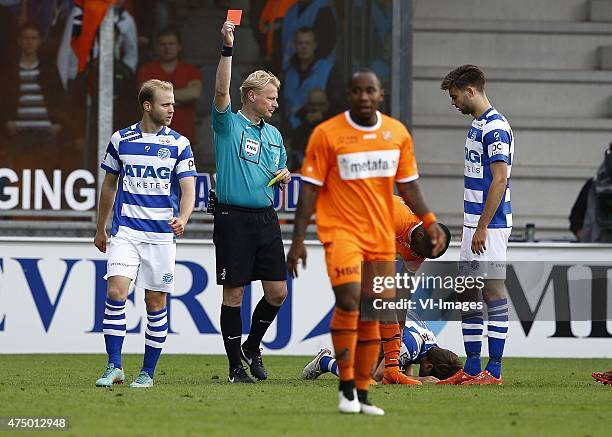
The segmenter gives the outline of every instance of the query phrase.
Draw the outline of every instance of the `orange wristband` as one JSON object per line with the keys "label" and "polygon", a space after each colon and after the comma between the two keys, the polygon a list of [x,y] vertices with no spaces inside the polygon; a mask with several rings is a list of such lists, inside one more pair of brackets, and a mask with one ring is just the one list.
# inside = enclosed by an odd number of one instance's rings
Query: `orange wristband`
{"label": "orange wristband", "polygon": [[430,211],[422,217],[423,225],[424,228],[427,229],[429,228],[431,224],[432,224],[438,221],[434,213]]}

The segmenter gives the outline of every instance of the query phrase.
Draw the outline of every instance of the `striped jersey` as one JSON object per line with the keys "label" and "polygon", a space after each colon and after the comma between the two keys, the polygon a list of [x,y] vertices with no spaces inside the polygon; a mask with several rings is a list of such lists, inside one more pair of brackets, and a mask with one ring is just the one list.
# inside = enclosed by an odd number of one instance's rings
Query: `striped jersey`
{"label": "striped jersey", "polygon": [[179,179],[190,176],[195,177],[196,172],[192,150],[187,138],[167,127],[163,127],[157,134],[142,133],[140,123],[136,124],[116,132],[111,137],[101,168],[112,174],[119,175],[119,182],[115,201],[111,235],[143,242],[165,244],[173,243],[175,239],[168,222],[174,216],[178,216],[179,211],[180,191]]}
{"label": "striped jersey", "polygon": [[405,324],[400,352],[399,363],[400,368],[404,369],[408,365],[419,362],[420,360],[432,347],[437,346],[436,341],[436,336],[430,329],[425,322],[415,317],[414,319],[407,319]]}
{"label": "striped jersey", "polygon": [[20,64],[19,74],[20,88],[19,105],[17,109],[17,115],[16,126],[19,131],[47,131],[51,125],[48,114],[47,108],[40,81],[40,72],[38,61],[33,67],[26,67]]}
{"label": "striped jersey", "polygon": [[506,190],[498,208],[488,226],[490,228],[512,228],[512,217],[510,197],[510,177],[512,161],[514,153],[514,139],[511,127],[503,115],[493,108],[489,108],[477,119],[473,121],[467,136],[465,147],[464,192],[464,226],[473,228],[477,226],[484,207],[492,180],[491,163],[501,161],[508,163]]}

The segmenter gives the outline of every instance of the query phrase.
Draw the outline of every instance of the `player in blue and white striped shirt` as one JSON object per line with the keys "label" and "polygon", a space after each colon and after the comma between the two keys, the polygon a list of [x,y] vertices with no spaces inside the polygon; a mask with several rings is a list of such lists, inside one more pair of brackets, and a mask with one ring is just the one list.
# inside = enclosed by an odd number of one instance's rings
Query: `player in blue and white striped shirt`
{"label": "player in blue and white striped shirt", "polygon": [[[481,371],[480,357],[483,328],[483,313],[479,310],[462,313],[462,329],[467,358],[464,369],[455,378],[457,383],[476,384],[501,384],[501,362],[508,329],[508,306],[504,288],[506,251],[512,224],[512,214],[510,200],[510,175],[514,151],[514,137],[508,121],[490,104],[485,92],[485,75],[479,68],[473,65],[464,65],[447,74],[441,84],[441,89],[448,91],[453,105],[461,112],[474,118],[465,142],[464,195],[464,222],[460,261],[460,274],[474,276],[487,274],[483,294],[488,310],[487,328],[489,351],[489,361],[485,370]],[[474,300],[478,290],[458,294],[459,300],[468,301]]]}
{"label": "player in blue and white striped shirt", "polygon": [[121,359],[121,350],[126,331],[125,306],[130,284],[133,279],[136,286],[144,288],[147,313],[147,325],[145,333],[145,354],[140,374],[130,387],[152,387],[155,368],[167,335],[168,325],[166,294],[173,292],[176,249],[176,237],[182,235],[195,203],[195,164],[189,141],[183,136],[169,128],[173,116],[175,103],[172,83],[152,79],[143,84],[138,97],[143,113],[142,121],[112,134],[101,168],[107,172],[101,189],[96,233],[94,243],[101,252],[106,252],[107,241],[106,226],[114,201],[114,210],[107,269],[108,288],[103,329],[108,357],[108,365],[102,377],[96,381],[96,386],[108,387],[125,380]]}
{"label": "player in blue and white striped shirt", "polygon": [[[452,351],[438,347],[436,337],[427,324],[413,313],[409,313],[403,330],[399,364],[400,369],[416,383],[408,385],[419,385],[423,383],[436,383],[454,374],[462,367],[459,358]],[[331,352],[328,348],[322,348],[320,352],[304,367],[301,378],[310,380],[318,378],[321,374],[329,372],[338,376],[337,363]],[[375,381],[383,381],[385,361],[383,358],[372,376]],[[419,376],[413,376],[411,367],[415,364],[419,364]]]}

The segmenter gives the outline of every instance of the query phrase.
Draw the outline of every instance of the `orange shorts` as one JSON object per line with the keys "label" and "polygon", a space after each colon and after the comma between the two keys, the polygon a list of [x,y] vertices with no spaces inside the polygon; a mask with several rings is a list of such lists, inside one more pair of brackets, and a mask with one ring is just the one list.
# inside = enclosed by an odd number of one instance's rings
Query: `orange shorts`
{"label": "orange shorts", "polygon": [[395,259],[395,252],[374,252],[363,249],[356,240],[348,233],[341,232],[335,234],[333,241],[324,244],[326,265],[329,278],[333,287],[353,282],[361,283],[362,277],[362,263],[365,261],[389,261],[393,262]]}

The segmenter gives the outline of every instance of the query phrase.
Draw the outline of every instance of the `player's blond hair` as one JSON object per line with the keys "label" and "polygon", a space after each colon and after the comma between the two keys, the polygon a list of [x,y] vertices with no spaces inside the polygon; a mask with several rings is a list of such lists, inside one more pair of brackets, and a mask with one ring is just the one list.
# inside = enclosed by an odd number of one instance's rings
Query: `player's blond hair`
{"label": "player's blond hair", "polygon": [[162,81],[157,79],[152,79],[143,83],[140,89],[138,96],[138,100],[141,110],[143,110],[143,105],[145,101],[154,102],[155,92],[157,90],[162,90],[173,91],[174,87],[172,83],[166,81]]}
{"label": "player's blond hair", "polygon": [[240,87],[241,97],[241,102],[244,104],[247,99],[248,91],[253,90],[256,92],[260,92],[270,83],[277,88],[278,91],[280,91],[281,82],[275,75],[270,72],[262,70],[257,70],[250,74],[244,81]]}

